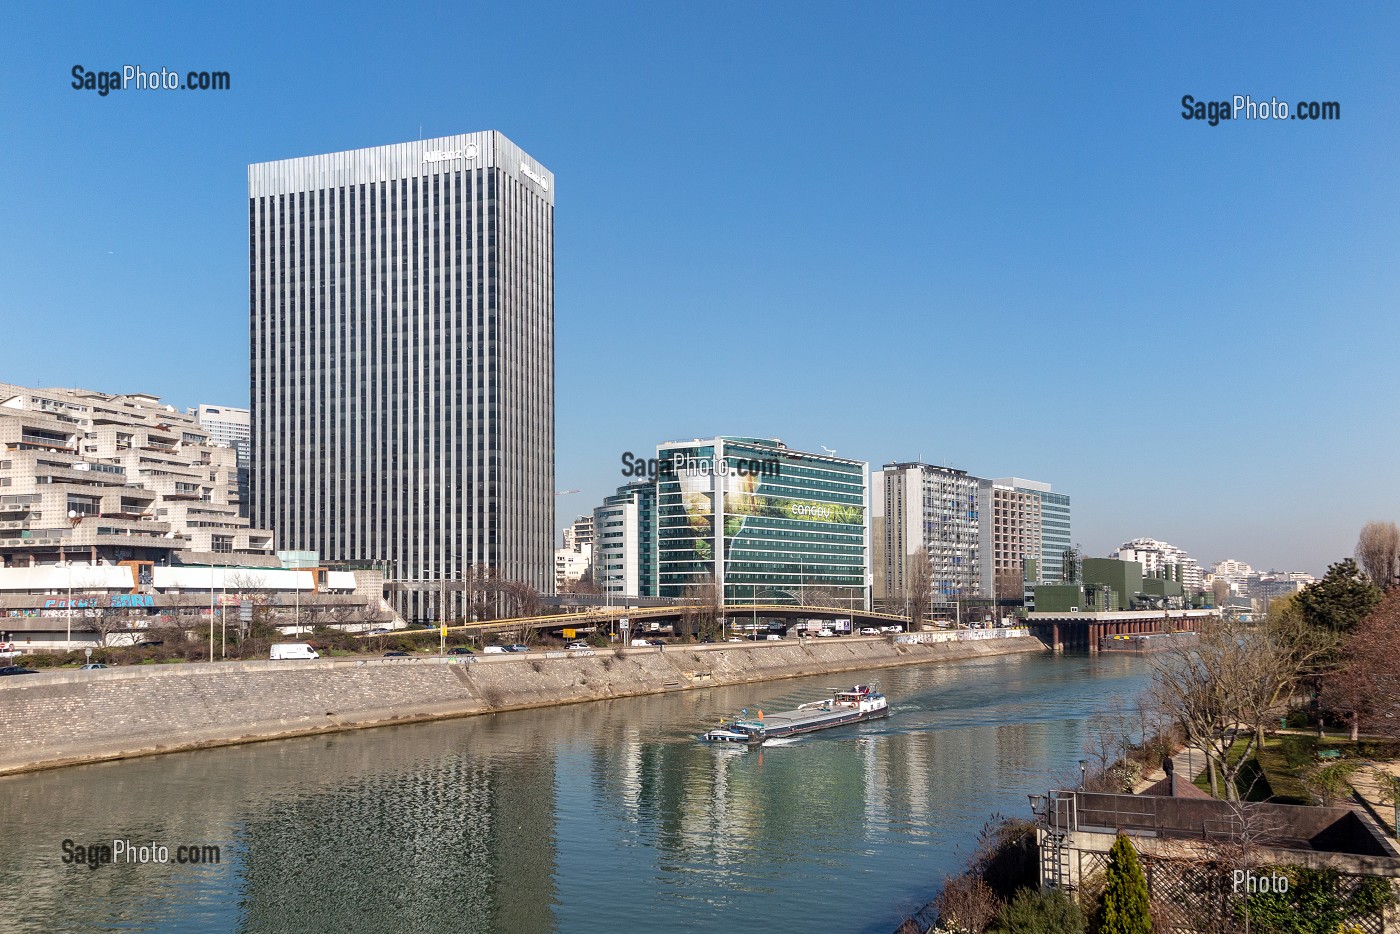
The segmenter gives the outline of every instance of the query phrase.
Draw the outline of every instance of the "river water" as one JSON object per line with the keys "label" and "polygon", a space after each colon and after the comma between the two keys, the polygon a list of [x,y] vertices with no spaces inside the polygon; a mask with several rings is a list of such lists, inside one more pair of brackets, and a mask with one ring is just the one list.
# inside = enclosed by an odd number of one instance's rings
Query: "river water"
{"label": "river water", "polygon": [[[961,868],[989,814],[1028,816],[1027,794],[1076,781],[1086,718],[1117,696],[1128,702],[1146,682],[1146,663],[1134,657],[1021,655],[628,699],[169,755],[0,778],[0,931],[485,932],[844,932],[886,934],[932,895],[940,878]],[[694,741],[694,733],[741,706],[783,709],[859,680],[878,680],[894,709],[890,719],[780,741],[757,750],[709,747]],[[83,846],[120,840],[168,847],[171,864],[64,864],[64,840]],[[219,863],[196,866],[173,863],[178,844],[218,845]]]}

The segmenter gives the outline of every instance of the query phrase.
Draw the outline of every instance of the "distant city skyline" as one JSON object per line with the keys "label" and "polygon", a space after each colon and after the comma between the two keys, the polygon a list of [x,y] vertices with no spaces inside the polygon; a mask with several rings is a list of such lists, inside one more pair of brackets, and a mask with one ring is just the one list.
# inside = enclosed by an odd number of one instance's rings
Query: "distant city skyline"
{"label": "distant city skyline", "polygon": [[[590,510],[619,485],[618,455],[682,437],[777,436],[800,450],[832,449],[874,464],[919,459],[985,477],[1034,476],[1074,498],[1074,539],[1090,555],[1143,535],[1178,544],[1206,565],[1225,557],[1317,574],[1350,553],[1365,522],[1400,518],[1400,439],[1390,410],[1399,393],[1399,188],[1391,171],[1400,142],[1400,67],[1389,47],[1400,9],[1375,3],[1333,9],[1289,3],[1260,18],[1202,3],[1142,9],[1104,3],[1078,7],[808,4],[799,23],[784,8],[743,8],[743,20],[669,7],[590,8],[544,2],[523,18],[515,9],[404,7],[388,33],[367,17],[255,8],[166,7],[157,17],[92,3],[57,19],[41,6],[13,10],[0,99],[12,127],[0,244],[11,272],[0,308],[15,355],[0,378],[21,385],[155,393],[176,404],[247,407],[248,310],[246,164],[493,128],[557,173],[556,485],[561,519]],[[134,65],[229,72],[227,91],[110,93],[72,89],[71,68]],[[1180,98],[1226,98],[1340,101],[1340,121],[1184,121]],[[348,66],[347,48],[375,50]]]}

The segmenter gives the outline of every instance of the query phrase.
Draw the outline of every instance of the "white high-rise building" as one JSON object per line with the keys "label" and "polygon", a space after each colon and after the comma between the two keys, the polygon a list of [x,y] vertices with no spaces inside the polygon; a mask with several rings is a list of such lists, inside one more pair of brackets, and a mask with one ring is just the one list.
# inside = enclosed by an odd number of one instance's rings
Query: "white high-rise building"
{"label": "white high-rise building", "polygon": [[284,548],[317,551],[324,561],[381,563],[394,579],[419,583],[402,591],[400,611],[412,617],[426,617],[436,605],[435,580],[461,580],[473,566],[548,591],[554,576],[554,180],[551,172],[498,132],[489,131],[250,165],[248,172],[251,338],[252,496],[256,521],[275,528]]}
{"label": "white high-rise building", "polygon": [[1252,566],[1244,562],[1232,559],[1226,559],[1216,563],[1212,568],[1209,576],[1214,580],[1224,580],[1228,582],[1232,593],[1244,595],[1248,593],[1248,580],[1255,572]]}
{"label": "white high-rise building", "polygon": [[885,606],[899,607],[910,595],[917,561],[924,558],[929,564],[931,604],[945,608],[961,601],[982,595],[978,501],[978,479],[961,470],[918,463],[892,463],[871,474],[871,510],[874,598]]}
{"label": "white high-rise building", "polygon": [[208,432],[212,443],[235,448],[239,453],[240,460],[246,460],[248,447],[251,437],[251,417],[248,409],[201,404],[188,413],[194,415],[198,424]]}
{"label": "white high-rise building", "polygon": [[1107,556],[1127,561],[1135,561],[1142,564],[1146,576],[1156,576],[1168,565],[1178,565],[1181,571],[1181,582],[1186,593],[1191,595],[1203,589],[1203,576],[1200,564],[1184,550],[1168,543],[1149,538],[1140,538],[1126,542]]}

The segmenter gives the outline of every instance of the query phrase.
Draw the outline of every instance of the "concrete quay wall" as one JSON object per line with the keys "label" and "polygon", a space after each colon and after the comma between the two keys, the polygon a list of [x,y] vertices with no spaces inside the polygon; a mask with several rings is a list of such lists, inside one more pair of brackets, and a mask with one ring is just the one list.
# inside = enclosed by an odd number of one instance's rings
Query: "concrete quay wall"
{"label": "concrete quay wall", "polygon": [[595,653],[533,653],[460,659],[428,657],[203,663],[55,672],[0,678],[0,774],[167,752],[409,722],[802,676],[1046,650],[1038,639],[1019,636],[909,645],[881,637],[730,644],[599,650]]}

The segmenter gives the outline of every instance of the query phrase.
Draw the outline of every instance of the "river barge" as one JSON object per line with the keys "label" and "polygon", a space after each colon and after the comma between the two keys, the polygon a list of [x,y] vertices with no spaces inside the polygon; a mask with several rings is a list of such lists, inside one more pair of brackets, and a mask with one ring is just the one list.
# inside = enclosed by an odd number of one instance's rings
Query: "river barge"
{"label": "river barge", "polygon": [[722,722],[720,727],[701,735],[700,739],[707,742],[758,745],[769,739],[812,732],[887,716],[889,712],[888,702],[884,695],[868,685],[857,685],[849,689],[834,691],[832,698],[801,704],[796,709],[765,715],[760,709],[757,718],[746,717]]}

